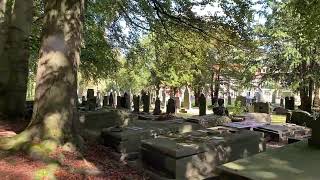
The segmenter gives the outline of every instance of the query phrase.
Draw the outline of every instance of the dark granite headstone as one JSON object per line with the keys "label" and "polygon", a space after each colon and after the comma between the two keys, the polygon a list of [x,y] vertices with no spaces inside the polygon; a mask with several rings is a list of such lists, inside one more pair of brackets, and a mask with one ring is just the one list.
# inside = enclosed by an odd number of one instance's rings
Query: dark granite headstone
{"label": "dark granite headstone", "polygon": [[103,101],[103,105],[104,107],[108,106],[109,102],[109,96],[104,96]]}
{"label": "dark granite headstone", "polygon": [[110,92],[109,97],[109,106],[114,106],[114,99],[113,94],[114,93]]}
{"label": "dark granite headstone", "polygon": [[317,120],[313,121],[312,120],[311,126],[312,130],[312,134],[311,137],[308,142],[309,146],[316,147],[316,148],[320,148],[320,130],[319,132],[320,126],[320,119],[318,118]]}
{"label": "dark granite headstone", "polygon": [[158,115],[161,114],[161,102],[159,98],[157,97],[156,101],[155,102],[155,108],[153,112],[154,115]]}
{"label": "dark granite headstone", "polygon": [[150,96],[144,92],[142,94],[141,100],[142,98],[143,108],[143,112],[148,113],[150,112]]}
{"label": "dark granite headstone", "polygon": [[314,120],[313,116],[309,113],[305,111],[297,110],[295,111],[293,111],[291,117],[288,121],[290,121],[287,123],[291,123],[296,124],[302,126],[310,127],[311,129],[311,126]]}
{"label": "dark granite headstone", "polygon": [[139,96],[134,95],[133,97],[134,111],[134,112],[138,113],[139,112],[140,104],[140,96],[138,95]]}
{"label": "dark granite headstone", "polygon": [[206,102],[206,98],[203,93],[202,95],[201,93],[199,100],[199,116],[203,116],[206,115],[206,108],[207,110]]}
{"label": "dark granite headstone", "polygon": [[122,97],[121,96],[117,96],[117,108],[121,108],[121,103],[122,99],[121,101]]}
{"label": "dark granite headstone", "polygon": [[88,89],[87,92],[87,100],[88,100],[94,97],[94,89]]}
{"label": "dark granite headstone", "polygon": [[294,97],[285,97],[285,108],[289,110],[294,110],[295,105],[295,101]]}
{"label": "dark granite headstone", "polygon": [[220,116],[228,116],[229,114],[228,110],[226,110],[228,109],[224,107],[224,99],[218,99],[218,107],[214,107],[213,110],[214,114]]}
{"label": "dark granite headstone", "polygon": [[174,99],[171,98],[168,100],[166,112],[168,114],[174,114],[176,111],[176,104]]}
{"label": "dark granite headstone", "polygon": [[284,99],[282,97],[280,100],[280,106],[283,107],[284,107]]}

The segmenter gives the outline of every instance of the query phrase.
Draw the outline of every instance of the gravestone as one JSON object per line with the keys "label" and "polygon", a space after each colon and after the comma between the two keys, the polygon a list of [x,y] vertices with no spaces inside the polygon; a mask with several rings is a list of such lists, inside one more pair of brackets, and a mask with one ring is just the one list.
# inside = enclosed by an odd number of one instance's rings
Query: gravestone
{"label": "gravestone", "polygon": [[184,94],[183,107],[186,109],[191,109],[190,95],[189,90],[186,86],[185,92],[184,90]]}
{"label": "gravestone", "polygon": [[292,111],[291,116],[291,118],[287,120],[289,121],[286,123],[291,123],[296,124],[302,126],[310,127],[311,128],[312,123],[314,120],[313,116],[309,113],[305,111],[299,110],[294,110],[296,111]]}
{"label": "gravestone", "polygon": [[242,96],[237,96],[235,102],[236,104],[240,102],[240,105],[243,107],[247,106],[246,105],[246,97]]}
{"label": "gravestone", "polygon": [[143,92],[142,95],[141,100],[142,98],[143,108],[143,112],[148,113],[150,112],[150,96],[145,92]]}
{"label": "gravestone", "polygon": [[114,93],[110,92],[109,97],[109,106],[112,106],[113,108],[114,104],[114,99],[113,94]]}
{"label": "gravestone", "polygon": [[218,99],[218,107],[214,107],[213,109],[213,113],[216,115],[221,116],[228,116],[229,114],[228,110],[226,110],[228,109],[224,107],[224,99]]}
{"label": "gravestone", "polygon": [[109,96],[104,96],[103,101],[103,107],[105,107],[109,105]]}
{"label": "gravestone", "polygon": [[316,147],[316,148],[320,148],[320,130],[319,132],[320,126],[320,120],[318,117],[318,119],[314,121],[313,120],[311,125],[312,131],[311,137],[308,141],[309,146]]}
{"label": "gravestone", "polygon": [[206,102],[206,98],[203,93],[202,95],[201,93],[199,100],[199,116],[203,116],[206,115],[206,108],[207,110]]}
{"label": "gravestone", "polygon": [[138,95],[139,96],[134,95],[133,97],[134,111],[133,112],[139,113],[140,105],[140,96]]}
{"label": "gravestone", "polygon": [[294,110],[295,106],[295,101],[294,97],[285,97],[285,108],[289,110]]}
{"label": "gravestone", "polygon": [[159,98],[157,96],[155,103],[155,108],[153,112],[154,115],[158,115],[161,114],[161,103]]}
{"label": "gravestone", "polygon": [[154,139],[147,139],[142,141],[141,148],[141,159],[143,166],[151,176],[151,179],[207,179],[218,175],[216,167],[222,164],[256,154],[265,150],[265,143],[262,137],[262,133],[245,130],[239,130],[223,127],[217,127],[194,131],[180,135],[164,135]]}
{"label": "gravestone", "polygon": [[121,96],[117,96],[116,100],[117,98],[117,108],[121,108],[121,103],[122,99],[121,101],[122,97]]}
{"label": "gravestone", "polygon": [[272,96],[272,101],[271,101],[273,104],[276,103],[277,93],[277,91],[273,91]]}
{"label": "gravestone", "polygon": [[87,92],[87,107],[89,108],[86,108],[90,111],[91,111],[95,110],[97,105],[96,103],[97,99],[94,95],[94,90],[92,89],[88,89]]}
{"label": "gravestone", "polygon": [[270,104],[266,102],[267,103],[261,102],[257,102],[253,103],[254,108],[254,112],[257,113],[265,113],[269,114],[271,113]]}
{"label": "gravestone", "polygon": [[167,114],[175,114],[176,110],[176,107],[175,100],[171,98],[168,100],[166,111]]}
{"label": "gravestone", "polygon": [[283,107],[284,107],[284,99],[282,97],[280,100],[280,106]]}
{"label": "gravestone", "polygon": [[121,153],[129,159],[135,159],[139,153],[140,149],[141,141],[145,139],[155,138],[162,134],[177,133],[177,134],[184,133],[200,129],[199,125],[193,123],[185,122],[181,119],[174,119],[176,120],[162,121],[138,120],[136,120],[127,126],[123,127],[112,127],[103,129],[101,133],[101,137],[103,141],[103,144],[114,149],[116,152]]}
{"label": "gravestone", "polygon": [[132,110],[131,109],[130,95],[128,93],[124,93],[124,108]]}

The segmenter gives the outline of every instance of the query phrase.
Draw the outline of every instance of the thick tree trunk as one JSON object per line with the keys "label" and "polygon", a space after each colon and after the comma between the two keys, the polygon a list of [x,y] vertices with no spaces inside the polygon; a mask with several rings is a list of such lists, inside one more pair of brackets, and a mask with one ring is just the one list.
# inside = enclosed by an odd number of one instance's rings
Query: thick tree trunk
{"label": "thick tree trunk", "polygon": [[313,87],[313,83],[310,79],[309,84],[309,86],[304,86],[300,87],[300,98],[301,102],[300,109],[311,113],[312,109],[311,111],[312,105],[312,99]]}
{"label": "thick tree trunk", "polygon": [[9,74],[10,70],[9,66],[9,62],[6,56],[3,54],[6,42],[7,42],[8,34],[8,25],[10,21],[9,17],[11,17],[11,1],[6,0],[2,0],[1,2],[0,0],[0,58],[0,108],[0,114],[4,113],[6,93],[6,87],[9,80]]}
{"label": "thick tree trunk", "polygon": [[218,104],[217,103],[219,97],[220,85],[220,76],[218,73],[215,79],[214,94],[214,104]]}
{"label": "thick tree trunk", "polygon": [[[74,140],[79,140],[76,132],[78,124],[77,103],[77,72],[80,59],[80,49],[82,37],[82,26],[83,0],[70,0],[66,1],[60,0],[45,1],[45,14],[40,53],[37,72],[36,83],[35,102],[33,115],[30,123],[26,130],[9,140],[0,143],[0,148],[7,149],[29,147],[28,150],[32,153],[40,153],[40,155],[44,155],[59,146],[69,142],[77,142]],[[23,146],[30,144],[33,146]]]}
{"label": "thick tree trunk", "polygon": [[214,93],[214,73],[212,70],[210,85],[211,100],[212,107],[213,106],[214,107],[215,106]]}
{"label": "thick tree trunk", "polygon": [[27,88],[28,66],[29,50],[29,46],[28,39],[30,34],[33,15],[33,0],[15,0],[15,2],[11,20],[9,28],[8,35],[7,43],[5,48],[5,52],[7,55],[8,60],[10,69],[9,76],[9,80],[6,89],[5,110],[5,114],[12,118],[22,117],[24,113],[25,108],[26,94]]}
{"label": "thick tree trunk", "polygon": [[199,107],[199,100],[201,92],[200,91],[200,87],[199,86],[194,89],[195,103],[195,107]]}

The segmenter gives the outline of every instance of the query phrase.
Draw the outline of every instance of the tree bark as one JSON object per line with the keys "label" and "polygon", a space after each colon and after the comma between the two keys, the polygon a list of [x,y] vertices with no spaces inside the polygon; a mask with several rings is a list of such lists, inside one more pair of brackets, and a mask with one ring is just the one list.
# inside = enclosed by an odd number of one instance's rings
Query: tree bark
{"label": "tree bark", "polygon": [[26,96],[28,76],[28,69],[29,47],[29,43],[28,41],[31,30],[31,27],[33,15],[33,0],[15,0],[14,7],[10,24],[8,28],[8,37],[5,49],[6,56],[8,60],[9,64],[9,77],[8,82],[6,87],[5,100],[5,114],[11,118],[16,118],[21,117],[24,115]]}
{"label": "tree bark", "polygon": [[318,83],[316,83],[315,86],[314,94],[314,98],[313,103],[314,107],[319,108],[320,106],[320,96],[319,98],[320,92],[319,93],[320,89],[320,84]]}
{"label": "tree bark", "polygon": [[212,70],[210,85],[210,89],[211,99],[211,103],[213,107],[215,106],[214,93],[214,73]]}
{"label": "tree bark", "polygon": [[301,102],[300,109],[311,113],[312,109],[311,110],[312,106],[312,101],[313,85],[313,81],[311,80],[309,80],[308,86],[304,86],[300,87],[300,98]]}
{"label": "tree bark", "polygon": [[50,1],[45,1],[45,14],[42,36],[42,40],[37,70],[35,100],[34,109],[32,119],[26,130],[19,134],[16,140],[19,139],[16,143],[10,143],[18,146],[22,143],[27,143],[38,144],[42,147],[48,148],[48,143],[53,151],[58,146],[67,143],[73,143],[77,138],[78,119],[77,106],[77,72],[80,59],[80,52],[82,36],[82,26],[83,0],[70,0],[66,1],[60,0],[52,0]]}
{"label": "tree bark", "polygon": [[195,107],[199,107],[199,100],[201,92],[200,91],[200,87],[198,86],[194,89],[195,103]]}

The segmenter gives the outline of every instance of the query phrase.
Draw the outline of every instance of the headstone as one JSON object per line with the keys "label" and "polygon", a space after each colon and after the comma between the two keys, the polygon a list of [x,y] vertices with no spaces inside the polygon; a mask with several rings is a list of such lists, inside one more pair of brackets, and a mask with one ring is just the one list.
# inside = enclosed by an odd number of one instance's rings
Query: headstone
{"label": "headstone", "polygon": [[87,92],[87,100],[93,98],[94,96],[94,89],[88,89]]}
{"label": "headstone", "polygon": [[277,93],[277,91],[273,91],[272,96],[272,101],[271,101],[273,104],[276,103]]}
{"label": "headstone", "polygon": [[131,103],[130,98],[130,94],[126,93],[124,95],[125,105],[124,103],[124,108],[132,110],[131,109]]}
{"label": "headstone", "polygon": [[158,115],[161,114],[161,106],[160,108],[161,104],[160,100],[157,96],[157,98],[155,102],[155,108],[153,112],[154,115]]}
{"label": "headstone", "polygon": [[238,103],[240,102],[240,105],[243,107],[247,106],[246,105],[246,97],[242,96],[237,96],[235,102]]}
{"label": "headstone", "polygon": [[294,110],[295,106],[295,101],[294,97],[285,97],[285,108],[289,110]]}
{"label": "headstone", "polygon": [[228,109],[224,107],[224,99],[218,99],[218,107],[214,107],[213,109],[213,113],[216,115],[221,116],[228,116],[229,114],[228,110],[226,110]]}
{"label": "headstone", "polygon": [[311,125],[312,131],[311,137],[308,142],[309,146],[316,147],[316,148],[320,148],[320,130],[319,132],[320,126],[320,120],[318,117],[318,119],[314,121],[313,120]]}
{"label": "headstone", "polygon": [[143,140],[141,146],[141,161],[146,170],[155,174],[160,178],[153,177],[152,179],[209,179],[214,176],[218,176],[217,166],[221,165],[225,163],[253,155],[265,150],[265,143],[262,137],[262,133],[245,130],[240,131],[235,129],[223,127],[217,127],[195,131],[177,136],[174,135],[170,136],[165,135],[158,138]]}
{"label": "headstone", "polygon": [[287,123],[291,123],[296,124],[302,126],[310,127],[311,129],[311,126],[314,120],[313,116],[309,113],[305,111],[297,110],[293,111],[292,110],[291,118],[287,121],[290,121]]}
{"label": "headstone", "polygon": [[141,100],[142,98],[143,108],[143,112],[148,113],[150,112],[150,97],[147,93],[146,95],[146,92],[143,92],[142,95]]}
{"label": "headstone", "polygon": [[189,90],[186,86],[185,92],[184,90],[184,94],[183,107],[186,109],[191,109],[190,95]]}
{"label": "headstone", "polygon": [[199,116],[203,116],[206,115],[206,108],[207,110],[206,102],[206,98],[203,93],[202,95],[201,93],[199,100]]}
{"label": "headstone", "polygon": [[88,89],[87,92],[87,102],[88,110],[91,111],[95,110],[96,108],[97,99],[94,95],[94,90],[92,89]]}
{"label": "headstone", "polygon": [[167,114],[175,114],[176,110],[176,104],[174,99],[172,98],[171,97],[168,101],[166,111]]}
{"label": "headstone", "polygon": [[103,106],[105,107],[109,105],[109,96],[104,96],[103,101]]}
{"label": "headstone", "polygon": [[133,97],[134,111],[132,111],[138,113],[140,108],[140,96],[138,96],[134,95]]}
{"label": "headstone", "polygon": [[110,92],[109,97],[109,106],[112,106],[113,108],[114,104],[114,99],[113,94],[114,93]]}
{"label": "headstone", "polygon": [[121,108],[121,101],[122,97],[121,96],[117,96],[117,108]]}
{"label": "headstone", "polygon": [[268,103],[258,102],[254,102],[256,103],[253,103],[254,108],[254,112],[257,113],[265,113],[269,114],[271,113],[270,104]]}
{"label": "headstone", "polygon": [[284,107],[284,99],[282,97],[280,100],[280,106],[283,107]]}

